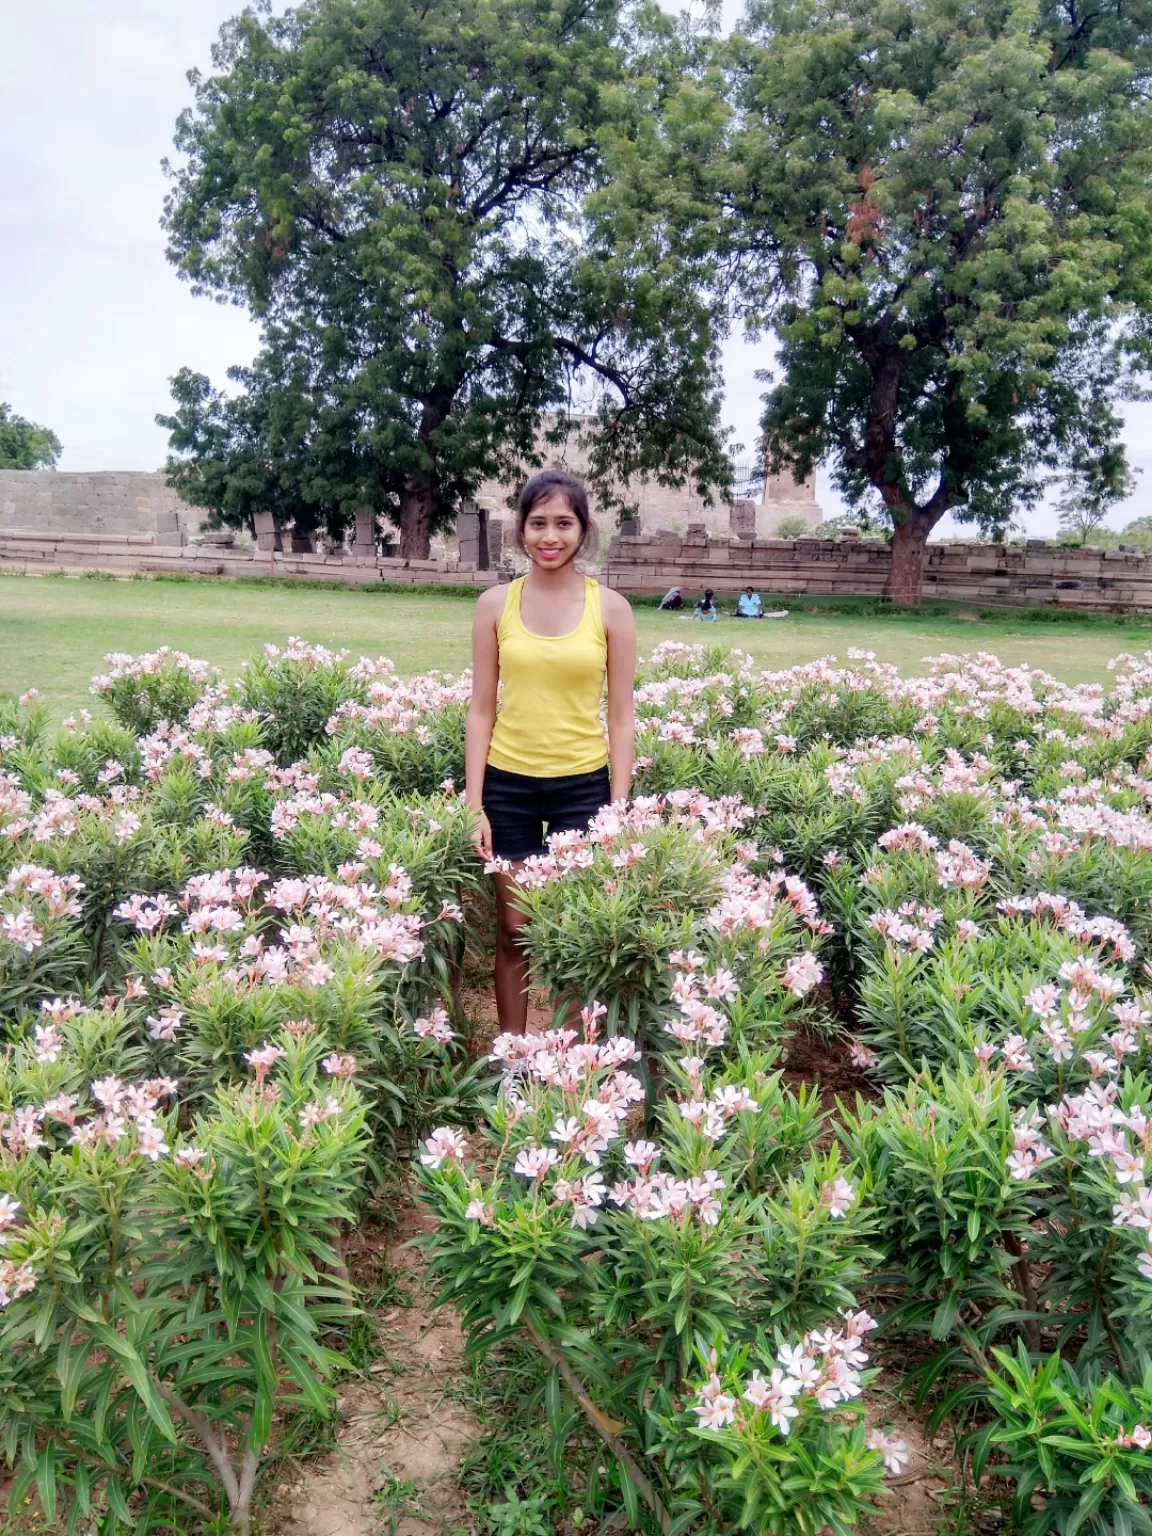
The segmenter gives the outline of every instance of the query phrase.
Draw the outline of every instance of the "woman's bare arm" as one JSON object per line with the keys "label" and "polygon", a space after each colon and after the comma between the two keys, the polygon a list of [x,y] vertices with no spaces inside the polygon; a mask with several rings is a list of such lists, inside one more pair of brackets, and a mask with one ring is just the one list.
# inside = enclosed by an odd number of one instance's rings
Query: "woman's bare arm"
{"label": "woman's bare arm", "polygon": [[482,815],[482,793],[487,756],[497,711],[498,678],[499,674],[497,628],[507,589],[501,586],[488,589],[478,600],[474,617],[472,643],[472,690],[466,724],[465,757],[465,804],[482,817],[478,831],[478,847],[485,858],[491,858],[490,836],[486,819]]}
{"label": "woman's bare arm", "polygon": [[626,799],[630,792],[633,772],[635,735],[634,698],[637,651],[635,621],[631,607],[621,595],[608,589],[601,589],[601,608],[607,642],[607,658],[609,759],[612,800]]}

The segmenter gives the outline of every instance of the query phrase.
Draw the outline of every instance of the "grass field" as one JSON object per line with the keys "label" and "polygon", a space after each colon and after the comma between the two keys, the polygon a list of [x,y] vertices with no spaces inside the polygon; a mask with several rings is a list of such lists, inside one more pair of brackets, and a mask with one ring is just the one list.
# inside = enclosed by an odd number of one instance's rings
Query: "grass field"
{"label": "grass field", "polygon": [[[89,701],[88,683],[108,651],[139,652],[167,644],[208,660],[231,674],[267,641],[282,643],[291,634],[358,654],[388,655],[404,675],[435,667],[457,672],[468,664],[472,602],[467,596],[206,582],[127,581],[0,576],[0,694],[35,686],[49,696],[58,717]],[[843,658],[851,645],[874,650],[879,658],[915,673],[924,657],[944,651],[992,651],[1008,663],[1043,667],[1067,682],[1106,681],[1108,659],[1120,652],[1152,648],[1152,624],[1082,619],[1039,620],[1027,613],[976,618],[945,612],[915,616],[879,613],[863,604],[859,613],[794,610],[787,620],[745,624],[727,618],[707,627],[648,607],[636,610],[642,655],[663,639],[731,643],[752,652],[765,666],[782,667],[831,653]]]}

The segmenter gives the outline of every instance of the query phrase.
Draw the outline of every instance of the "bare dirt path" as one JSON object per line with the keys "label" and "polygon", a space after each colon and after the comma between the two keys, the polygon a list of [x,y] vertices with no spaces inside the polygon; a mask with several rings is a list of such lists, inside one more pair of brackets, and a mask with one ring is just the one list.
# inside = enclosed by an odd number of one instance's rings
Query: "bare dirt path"
{"label": "bare dirt path", "polygon": [[[385,1244],[387,1267],[397,1276],[407,1304],[390,1306],[373,1318],[381,1357],[370,1370],[371,1382],[350,1384],[343,1394],[336,1450],[301,1464],[290,1480],[278,1487],[270,1524],[275,1536],[470,1536],[473,1528],[458,1482],[461,1459],[480,1429],[464,1398],[463,1338],[454,1313],[446,1308],[434,1313],[419,1249],[405,1245],[432,1222],[410,1199],[404,1199]],[[485,1050],[498,1030],[490,987],[466,992],[464,1009],[471,1023],[469,1043],[473,1053]],[[551,1014],[538,993],[530,999],[528,1029],[536,1031],[551,1027]]]}
{"label": "bare dirt path", "polygon": [[428,1226],[428,1218],[406,1201],[389,1239],[388,1262],[398,1272],[409,1304],[389,1307],[375,1319],[382,1358],[371,1368],[371,1382],[352,1384],[343,1396],[337,1447],[332,1453],[301,1466],[294,1480],[278,1489],[273,1528],[280,1536],[457,1536],[467,1536],[472,1526],[457,1482],[461,1456],[479,1429],[461,1396],[463,1339],[454,1314],[447,1309],[432,1313],[420,1252],[403,1244]]}

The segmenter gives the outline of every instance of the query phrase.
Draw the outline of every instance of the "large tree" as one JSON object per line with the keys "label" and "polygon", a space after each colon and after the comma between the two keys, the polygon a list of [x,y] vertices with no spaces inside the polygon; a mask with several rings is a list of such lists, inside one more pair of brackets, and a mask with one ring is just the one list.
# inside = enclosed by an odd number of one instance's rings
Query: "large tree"
{"label": "large tree", "polygon": [[177,378],[170,475],[182,493],[227,521],[245,521],[258,504],[337,529],[358,508],[374,508],[399,522],[402,554],[426,555],[430,535],[486,476],[507,474],[532,454],[543,411],[593,408],[592,455],[604,494],[613,475],[650,474],[671,484],[723,482],[727,467],[716,428],[715,347],[708,309],[678,282],[673,265],[641,271],[612,211],[589,213],[588,197],[605,183],[602,142],[627,139],[634,102],[622,0],[310,0],[280,17],[250,9],[223,29],[210,76],[192,76],[196,102],[177,126],[178,163],[165,215],[171,259],[198,290],[247,306],[263,326],[263,345],[251,368],[233,371],[230,393],[187,371]]}
{"label": "large tree", "polygon": [[[882,505],[892,522],[892,599],[919,600],[928,534],[947,511],[992,532],[1035,501],[1057,470],[1106,498],[1124,483],[1119,404],[1148,360],[1145,311],[1152,288],[1152,0],[751,0],[735,36],[692,51],[675,41],[685,68],[685,105],[672,100],[643,160],[652,220],[663,220],[698,264],[698,281],[727,296],[753,332],[772,331],[777,352],[763,422],[768,467],[805,474],[823,460],[851,505]],[[725,110],[702,115],[698,104],[708,95]]]}
{"label": "large tree", "polygon": [[1125,475],[1117,404],[1140,362],[1141,309],[1152,292],[1152,112],[1152,4],[1141,0],[832,0],[754,0],[733,58],[732,209],[746,300],[778,325],[780,377],[768,398],[764,425],[769,455],[806,471],[821,457],[830,458],[850,503],[878,492],[893,521],[891,597],[900,603],[919,600],[928,534],[947,511],[994,528],[1034,501],[1057,465],[1102,492]]}
{"label": "large tree", "polygon": [[8,403],[0,402],[0,469],[32,470],[55,467],[63,449],[55,433],[12,412]]}

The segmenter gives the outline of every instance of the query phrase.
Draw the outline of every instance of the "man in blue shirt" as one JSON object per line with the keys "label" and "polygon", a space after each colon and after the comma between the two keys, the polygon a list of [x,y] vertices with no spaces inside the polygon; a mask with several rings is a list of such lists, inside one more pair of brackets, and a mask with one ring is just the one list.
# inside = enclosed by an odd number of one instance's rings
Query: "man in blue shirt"
{"label": "man in blue shirt", "polygon": [[754,618],[758,619],[763,617],[763,606],[760,598],[750,584],[739,597],[735,617],[740,618]]}

